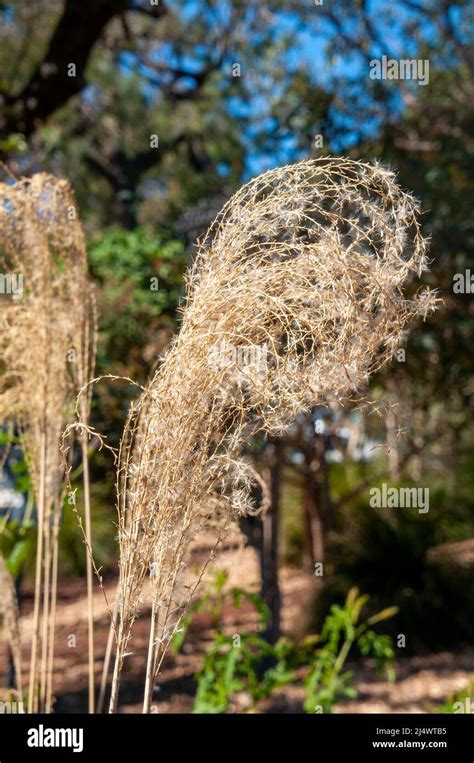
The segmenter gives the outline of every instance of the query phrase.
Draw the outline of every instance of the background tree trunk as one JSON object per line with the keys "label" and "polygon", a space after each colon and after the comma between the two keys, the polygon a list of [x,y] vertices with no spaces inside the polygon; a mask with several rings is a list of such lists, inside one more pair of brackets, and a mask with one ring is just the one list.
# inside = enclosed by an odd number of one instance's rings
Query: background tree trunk
{"label": "background tree trunk", "polygon": [[305,465],[303,480],[303,501],[304,523],[303,552],[303,568],[309,573],[314,574],[316,564],[324,562],[324,542],[325,532],[329,518],[329,490],[324,438],[316,434],[304,451]]}
{"label": "background tree trunk", "polygon": [[269,438],[265,450],[265,476],[269,487],[271,504],[263,523],[260,558],[261,568],[261,596],[270,609],[271,617],[266,631],[265,636],[270,643],[274,644],[280,636],[281,630],[280,614],[281,602],[278,569],[278,540],[279,524],[281,468],[282,456],[282,441]]}
{"label": "background tree trunk", "polygon": [[318,562],[323,562],[324,556],[323,529],[323,523],[319,506],[319,494],[318,486],[313,479],[305,479],[303,504],[304,518],[303,560],[303,568],[309,573],[314,574],[315,566]]}

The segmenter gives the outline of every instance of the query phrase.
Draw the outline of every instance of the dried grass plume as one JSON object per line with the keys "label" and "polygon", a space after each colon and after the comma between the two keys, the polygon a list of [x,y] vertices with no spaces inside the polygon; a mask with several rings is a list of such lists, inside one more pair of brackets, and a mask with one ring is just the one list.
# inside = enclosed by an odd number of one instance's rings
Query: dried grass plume
{"label": "dried grass plume", "polygon": [[417,202],[397,185],[393,172],[379,165],[329,157],[295,164],[262,174],[240,189],[223,208],[200,245],[194,264],[187,275],[187,293],[180,332],[128,417],[121,448],[118,478],[120,567],[117,650],[110,711],[115,711],[123,660],[147,580],[151,586],[152,614],[144,709],[149,712],[154,680],[169,642],[202,574],[202,566],[191,579],[188,563],[190,546],[198,534],[211,528],[217,543],[230,524],[246,513],[257,511],[255,484],[261,481],[241,452],[255,433],[282,434],[298,414],[314,405],[341,400],[365,386],[370,374],[392,358],[413,318],[425,317],[435,304],[435,297],[425,289],[408,298],[405,287],[426,268],[426,242],[421,235]]}
{"label": "dried grass plume", "polygon": [[[38,523],[34,619],[29,691],[29,710],[50,710],[52,699],[52,675],[58,536],[64,486],[64,462],[60,447],[62,431],[73,415],[76,392],[90,378],[95,346],[95,313],[87,273],[87,259],[81,227],[69,183],[45,173],[39,173],[30,178],[12,179],[0,185],[0,271],[2,279],[0,349],[0,421],[14,421],[19,428],[36,500]],[[87,418],[90,397],[84,396],[81,417]],[[43,612],[40,630],[40,608]]]}

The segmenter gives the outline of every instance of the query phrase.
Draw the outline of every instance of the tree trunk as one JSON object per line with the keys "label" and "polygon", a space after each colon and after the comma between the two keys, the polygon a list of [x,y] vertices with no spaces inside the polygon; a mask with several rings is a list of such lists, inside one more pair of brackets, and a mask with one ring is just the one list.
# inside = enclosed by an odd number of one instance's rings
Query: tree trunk
{"label": "tree trunk", "polygon": [[305,527],[303,549],[303,566],[306,571],[312,574],[315,574],[315,567],[317,563],[323,562],[324,558],[323,523],[319,507],[319,486],[313,478],[305,478],[303,506],[304,512],[304,525]]}
{"label": "tree trunk", "polygon": [[329,517],[329,491],[328,478],[324,439],[317,435],[305,451],[305,467],[303,482],[304,537],[303,542],[303,566],[306,571],[315,574],[315,566],[324,561],[324,540],[325,530]]}
{"label": "tree trunk", "polygon": [[265,451],[266,477],[270,492],[270,506],[263,523],[262,541],[260,557],[261,569],[261,596],[270,609],[271,615],[265,635],[266,639],[273,644],[280,638],[280,614],[281,602],[278,571],[278,542],[281,470],[281,456],[282,444],[280,440],[269,439]]}

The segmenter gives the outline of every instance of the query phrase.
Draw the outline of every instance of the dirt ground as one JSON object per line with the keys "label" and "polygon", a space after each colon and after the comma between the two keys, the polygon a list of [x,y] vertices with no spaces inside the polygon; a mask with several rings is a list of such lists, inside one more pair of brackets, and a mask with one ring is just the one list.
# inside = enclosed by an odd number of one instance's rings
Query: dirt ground
{"label": "dirt ground", "polygon": [[[458,654],[445,652],[416,657],[403,657],[396,659],[397,680],[391,684],[377,676],[371,659],[348,665],[354,672],[358,699],[343,702],[334,708],[336,713],[406,712],[411,713],[433,712],[434,706],[441,704],[446,696],[466,686],[474,671],[474,649]],[[58,600],[54,683],[56,699],[55,711],[64,713],[85,711],[87,702],[87,642],[85,580],[61,581]],[[195,687],[193,676],[200,665],[203,654],[213,635],[206,615],[200,615],[192,628],[182,653],[176,658],[170,655],[165,660],[154,696],[154,712],[188,713],[192,710]],[[292,636],[303,635],[310,603],[314,594],[314,581],[297,570],[284,568],[281,572],[282,604],[282,623],[284,632]],[[136,621],[130,655],[126,658],[120,696],[120,713],[141,712],[143,678],[148,636],[148,617],[142,616]],[[302,713],[303,692],[300,688],[286,687],[274,693],[271,698],[259,704],[253,712],[278,713]],[[109,628],[109,616],[102,591],[97,587],[94,599],[96,634],[96,676],[99,683]],[[239,558],[226,565],[230,572],[229,585],[238,585],[251,589],[258,585],[258,570],[251,550],[239,552]],[[244,606],[238,610],[230,608],[224,610],[224,622],[230,633],[251,629],[257,622],[252,608]],[[21,627],[24,655],[28,654],[31,629],[32,587],[25,584],[21,610]],[[2,637],[0,645],[0,687],[6,687],[7,650]],[[233,707],[234,712],[248,710],[248,697],[238,695]],[[116,581],[110,580],[104,585],[109,601],[113,601]]]}

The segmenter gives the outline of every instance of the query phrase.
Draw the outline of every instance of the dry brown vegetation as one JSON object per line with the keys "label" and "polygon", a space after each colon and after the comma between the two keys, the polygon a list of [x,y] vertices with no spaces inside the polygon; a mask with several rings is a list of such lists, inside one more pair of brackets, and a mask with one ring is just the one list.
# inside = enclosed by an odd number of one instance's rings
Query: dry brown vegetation
{"label": "dry brown vegetation", "polygon": [[243,448],[257,432],[281,435],[297,414],[316,404],[346,398],[365,385],[370,373],[390,359],[404,337],[408,323],[416,316],[426,316],[435,300],[427,290],[408,300],[403,291],[411,277],[420,275],[426,263],[426,243],[420,234],[417,203],[396,185],[393,173],[380,166],[334,158],[299,163],[263,174],[245,186],[227,203],[204,238],[187,279],[187,293],[180,332],[129,414],[121,447],[118,474],[120,570],[117,645],[110,711],[116,711],[120,675],[146,580],[151,576],[152,606],[144,711],[149,712],[153,682],[170,641],[204,571],[199,569],[192,584],[184,574],[191,542],[198,534],[212,527],[217,543],[239,517],[256,510],[254,486],[262,481],[242,455]]}
{"label": "dry brown vegetation", "polygon": [[[0,335],[0,420],[14,422],[19,428],[36,500],[38,529],[34,623],[29,686],[29,710],[50,710],[52,701],[52,674],[55,608],[58,567],[58,537],[64,493],[64,461],[60,447],[63,430],[74,414],[74,401],[79,388],[89,379],[94,353],[95,317],[92,294],[87,279],[87,259],[82,231],[68,183],[41,172],[30,179],[16,180],[0,185],[0,228],[2,239],[1,265],[3,274],[22,275],[24,292],[19,299],[4,299],[2,306],[2,331]],[[82,418],[87,419],[89,400],[86,394],[81,403]]]}
{"label": "dry brown vegetation", "polygon": [[[151,612],[143,710],[149,712],[154,683],[168,646],[212,556],[243,515],[266,509],[266,485],[242,453],[255,434],[282,435],[297,415],[313,405],[352,398],[364,388],[370,374],[389,360],[403,341],[409,322],[434,308],[435,298],[426,290],[409,297],[405,290],[426,266],[426,243],[420,232],[417,202],[397,186],[393,173],[379,165],[329,158],[284,167],[261,175],[239,190],[221,211],[202,242],[188,275],[181,329],[128,415],[120,448],[117,469],[119,582],[115,611],[116,656],[109,711],[117,710],[120,678],[142,597],[149,596]],[[25,286],[23,299],[6,301],[2,313],[0,419],[15,421],[21,430],[36,496],[39,523],[29,709],[51,709],[57,551],[65,469],[60,450],[60,437],[72,419],[74,398],[80,388],[79,414],[86,479],[87,469],[86,437],[94,353],[94,310],[87,279],[87,264],[82,233],[67,183],[43,174],[0,187],[0,226],[4,243],[3,272],[22,272]],[[89,709],[94,710],[93,657],[92,562],[89,558]],[[189,556],[193,541],[206,532],[213,537],[212,549],[200,566],[190,567]],[[89,498],[85,479],[85,541],[91,549]]]}

